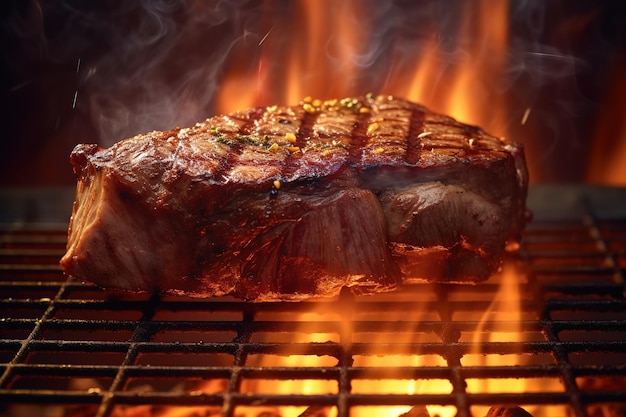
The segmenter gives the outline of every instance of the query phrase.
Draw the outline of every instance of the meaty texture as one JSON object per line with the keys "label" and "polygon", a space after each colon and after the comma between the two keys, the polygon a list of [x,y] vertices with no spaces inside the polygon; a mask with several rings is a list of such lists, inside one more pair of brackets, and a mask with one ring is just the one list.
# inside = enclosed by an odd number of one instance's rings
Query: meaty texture
{"label": "meaty texture", "polygon": [[70,158],[78,179],[77,194],[70,225],[67,252],[60,262],[67,274],[104,287],[205,297],[231,295],[251,301],[293,300],[333,296],[346,286],[359,294],[393,290],[405,283],[418,281],[473,282],[487,279],[500,266],[506,245],[518,239],[524,224],[527,175],[522,146],[496,137],[405,100],[387,96],[335,100],[305,100],[297,106],[258,108],[213,117],[192,127],[141,134],[104,149],[92,144],[77,145]]}

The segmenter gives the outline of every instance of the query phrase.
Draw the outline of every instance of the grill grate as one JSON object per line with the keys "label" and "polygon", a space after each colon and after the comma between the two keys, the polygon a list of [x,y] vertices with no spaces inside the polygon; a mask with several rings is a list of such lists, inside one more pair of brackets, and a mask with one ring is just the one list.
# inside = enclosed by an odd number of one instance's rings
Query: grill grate
{"label": "grill grate", "polygon": [[[411,407],[427,405],[432,414],[483,417],[491,405],[518,404],[537,417],[559,415],[585,417],[626,415],[626,312],[624,277],[626,266],[626,217],[599,211],[593,199],[578,198],[573,211],[570,206],[535,210],[537,214],[527,228],[520,252],[508,259],[504,272],[476,286],[415,284],[399,292],[359,298],[345,292],[338,299],[295,303],[245,303],[229,298],[203,300],[102,291],[94,286],[64,278],[57,263],[65,244],[65,229],[36,224],[12,230],[6,226],[0,236],[0,416],[27,410],[33,415],[55,408],[69,415],[101,416],[134,415],[167,415],[175,405],[180,415],[296,415],[321,416],[400,415]],[[503,297],[517,287],[521,290],[517,299]],[[545,197],[539,190],[530,203],[537,204]]]}

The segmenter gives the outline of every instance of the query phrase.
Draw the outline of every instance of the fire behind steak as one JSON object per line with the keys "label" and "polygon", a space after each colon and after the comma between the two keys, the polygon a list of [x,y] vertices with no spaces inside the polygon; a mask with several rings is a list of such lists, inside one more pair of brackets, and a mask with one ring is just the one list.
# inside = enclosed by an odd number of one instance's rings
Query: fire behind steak
{"label": "fire behind steak", "polygon": [[87,144],[78,145],[70,156],[78,181],[66,255],[60,260],[66,274],[110,288],[180,294],[204,297],[230,294],[251,301],[292,300],[335,295],[346,285],[358,294],[390,290],[412,281],[474,282],[486,279],[500,266],[506,243],[516,241],[524,224],[527,175],[522,145],[510,143],[405,100],[384,96],[334,100],[305,100],[297,106],[258,108],[217,116],[189,128],[152,132],[124,140],[107,149]]}

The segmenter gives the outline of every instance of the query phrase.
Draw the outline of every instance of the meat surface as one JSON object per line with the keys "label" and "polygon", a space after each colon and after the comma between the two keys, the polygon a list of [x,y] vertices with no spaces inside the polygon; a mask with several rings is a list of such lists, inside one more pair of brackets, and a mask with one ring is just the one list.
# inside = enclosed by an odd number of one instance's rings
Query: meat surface
{"label": "meat surface", "polygon": [[60,262],[66,274],[110,288],[205,297],[231,295],[250,301],[296,300],[337,295],[343,286],[359,294],[392,290],[414,281],[473,282],[485,280],[500,267],[506,245],[519,239],[524,224],[527,174],[522,145],[505,141],[401,98],[368,96],[324,101],[306,99],[297,106],[257,108],[213,117],[194,126],[137,135],[104,149],[92,144],[77,145],[70,157],[77,179],[77,193],[69,228],[67,252]]}

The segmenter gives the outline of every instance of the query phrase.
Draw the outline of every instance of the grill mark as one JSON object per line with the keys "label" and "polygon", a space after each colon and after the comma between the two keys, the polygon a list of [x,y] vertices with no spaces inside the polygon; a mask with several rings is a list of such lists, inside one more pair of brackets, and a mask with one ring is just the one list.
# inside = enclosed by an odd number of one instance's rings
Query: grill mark
{"label": "grill mark", "polygon": [[[227,156],[221,160],[216,170],[215,178],[225,182],[228,174],[236,164],[243,151],[245,145],[236,143],[237,144],[229,145],[229,150]],[[267,110],[266,108],[258,108],[246,113],[250,115],[250,117],[246,119],[237,118],[240,120],[246,120],[246,123],[239,128],[237,134],[244,135],[249,135],[256,122],[261,118]]]}
{"label": "grill mark", "polygon": [[313,128],[319,118],[320,112],[311,112],[304,111],[303,116],[300,122],[300,126],[296,134],[296,141],[295,146],[302,148],[306,146],[307,142],[307,138],[311,137],[313,132]]}
{"label": "grill mark", "polygon": [[372,121],[370,113],[358,113],[356,121],[351,132],[351,139],[350,144],[347,149],[348,151],[348,161],[351,166],[359,165],[362,159],[363,151],[369,139],[367,135],[367,130]]}
{"label": "grill mark", "polygon": [[290,153],[283,161],[280,172],[280,178],[287,178],[292,176],[294,169],[296,169],[296,164],[291,162],[294,158],[300,158],[302,150],[307,144],[308,138],[312,137],[314,127],[318,119],[321,112],[310,112],[304,111],[300,120],[300,125],[296,133],[296,141],[292,146],[299,147],[301,151]]}
{"label": "grill mark", "polygon": [[238,131],[238,134],[243,135],[252,135],[255,131],[256,122],[262,118],[267,112],[267,108],[259,107],[252,110],[246,113],[251,117],[239,119],[240,120],[244,120],[247,122],[241,126]]}
{"label": "grill mark", "polygon": [[419,136],[424,130],[424,125],[425,113],[420,107],[413,107],[411,111],[409,122],[409,128],[406,139],[406,144],[405,163],[409,165],[415,165],[419,163],[421,156],[421,139]]}

